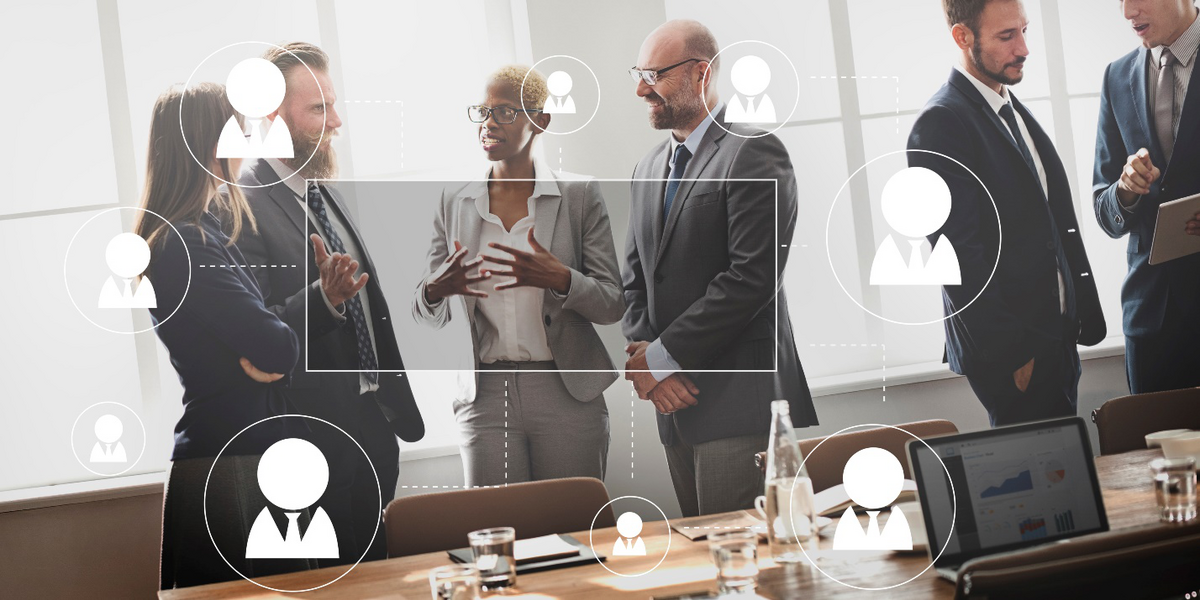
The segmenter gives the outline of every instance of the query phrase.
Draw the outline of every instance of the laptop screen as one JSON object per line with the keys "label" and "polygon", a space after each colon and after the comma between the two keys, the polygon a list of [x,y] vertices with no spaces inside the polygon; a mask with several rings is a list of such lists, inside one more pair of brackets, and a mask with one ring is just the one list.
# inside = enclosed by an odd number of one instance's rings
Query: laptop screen
{"label": "laptop screen", "polygon": [[[974,557],[1036,545],[1048,541],[1109,530],[1084,421],[1076,417],[930,439],[927,445],[914,440],[908,444],[908,451],[918,489],[932,556],[939,556],[936,566],[957,566]],[[952,530],[948,519],[956,496],[957,511]],[[956,495],[952,497],[947,470]]]}

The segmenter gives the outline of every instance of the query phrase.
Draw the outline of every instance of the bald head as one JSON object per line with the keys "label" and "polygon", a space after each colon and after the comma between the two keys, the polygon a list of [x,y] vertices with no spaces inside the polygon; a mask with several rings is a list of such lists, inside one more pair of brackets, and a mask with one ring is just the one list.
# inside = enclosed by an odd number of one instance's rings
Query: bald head
{"label": "bald head", "polygon": [[690,58],[711,61],[711,69],[715,72],[719,66],[718,49],[716,38],[708,28],[698,21],[686,19],[679,19],[666,22],[651,32],[643,43],[638,64],[643,64],[642,58],[670,56],[679,56],[671,63]]}

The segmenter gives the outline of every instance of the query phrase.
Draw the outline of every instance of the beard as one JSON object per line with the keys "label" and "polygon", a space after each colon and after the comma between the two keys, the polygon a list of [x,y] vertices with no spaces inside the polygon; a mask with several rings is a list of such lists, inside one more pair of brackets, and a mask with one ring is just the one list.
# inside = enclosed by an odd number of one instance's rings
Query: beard
{"label": "beard", "polygon": [[653,128],[659,130],[674,129],[694,121],[706,108],[700,96],[689,91],[681,94],[679,98],[669,101],[657,94],[653,94],[652,98],[657,98],[663,103],[658,113],[650,112],[650,123]]}
{"label": "beard", "polygon": [[983,61],[983,52],[977,36],[971,52],[972,61],[977,70],[999,83],[1006,85],[1014,85],[1020,83],[1023,78],[1023,73],[1013,77],[1006,76],[1003,71],[1008,67],[1023,64],[1024,58],[1017,62],[1006,65],[998,72],[993,72],[986,67]]}
{"label": "beard", "polygon": [[333,179],[337,177],[338,173],[336,154],[330,141],[338,133],[334,130],[325,133],[323,144],[321,133],[311,134],[299,131],[293,131],[292,138],[295,158],[291,160],[289,165],[296,169],[298,175],[305,179]]}

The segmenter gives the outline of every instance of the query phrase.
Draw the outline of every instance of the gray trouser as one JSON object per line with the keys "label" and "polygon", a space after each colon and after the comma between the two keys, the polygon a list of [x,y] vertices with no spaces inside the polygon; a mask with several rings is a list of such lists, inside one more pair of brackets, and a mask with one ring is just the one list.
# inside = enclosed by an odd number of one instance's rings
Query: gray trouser
{"label": "gray trouser", "polygon": [[518,372],[481,372],[474,402],[455,402],[454,409],[463,439],[461,447],[467,486],[482,486],[579,476],[604,479],[609,439],[609,417],[603,394],[586,403],[576,400],[565,387],[559,373],[526,371],[552,371],[557,368],[553,362],[498,362],[481,368],[514,370]]}
{"label": "gray trouser", "polygon": [[752,508],[756,497],[764,492],[764,476],[754,463],[754,454],[767,449],[769,438],[767,433],[726,438],[690,445],[684,441],[675,424],[675,445],[664,446],[674,489],[684,517],[712,514]]}

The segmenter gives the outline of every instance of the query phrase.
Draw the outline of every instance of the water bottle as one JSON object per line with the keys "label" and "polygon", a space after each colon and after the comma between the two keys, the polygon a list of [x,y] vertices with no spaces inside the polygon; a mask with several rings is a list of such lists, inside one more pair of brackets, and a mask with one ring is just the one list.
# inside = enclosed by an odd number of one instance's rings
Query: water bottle
{"label": "water bottle", "polygon": [[811,480],[808,476],[794,432],[788,400],[777,400],[772,402],[772,419],[766,463],[765,506],[760,510],[767,521],[768,537],[772,556],[777,563],[795,563],[804,561],[802,545],[813,542],[816,538],[814,493]]}

